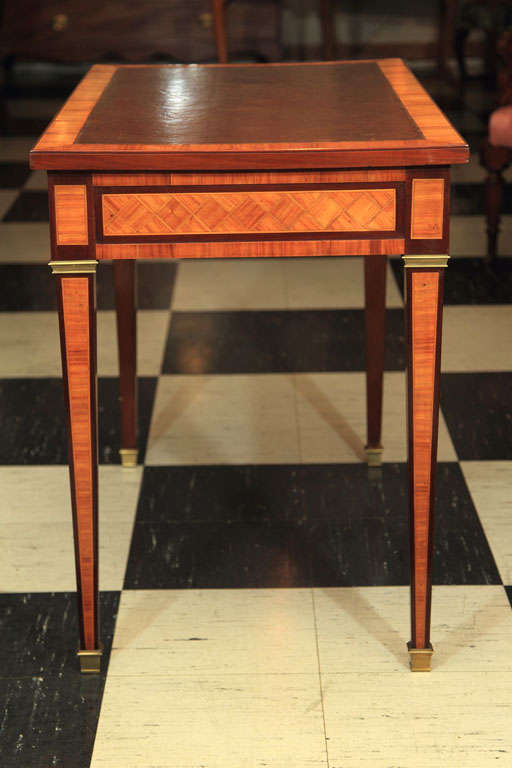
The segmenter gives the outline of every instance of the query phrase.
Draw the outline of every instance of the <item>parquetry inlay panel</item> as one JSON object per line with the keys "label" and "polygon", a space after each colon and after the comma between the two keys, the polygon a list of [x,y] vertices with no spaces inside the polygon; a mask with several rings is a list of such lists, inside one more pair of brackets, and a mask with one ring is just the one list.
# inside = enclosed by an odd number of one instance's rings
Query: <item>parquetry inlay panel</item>
{"label": "parquetry inlay panel", "polygon": [[184,234],[214,234],[339,231],[394,231],[396,227],[396,189],[351,189],[296,191],[285,191],[169,193],[105,193],[102,198],[103,218],[103,231],[105,236],[130,236]]}

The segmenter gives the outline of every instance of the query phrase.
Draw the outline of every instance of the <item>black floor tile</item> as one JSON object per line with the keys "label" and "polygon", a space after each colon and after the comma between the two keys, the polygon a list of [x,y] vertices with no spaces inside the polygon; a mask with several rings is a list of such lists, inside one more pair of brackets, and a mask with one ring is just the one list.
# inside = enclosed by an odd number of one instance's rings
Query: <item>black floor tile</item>
{"label": "black floor tile", "polygon": [[297,522],[304,519],[304,485],[307,469],[299,465],[247,465],[234,466],[209,465],[205,466],[146,466],[144,470],[137,512],[137,523],[175,523],[179,524],[198,523],[218,524],[249,523],[280,523]]}
{"label": "black floor tile", "polygon": [[[39,379],[0,379],[0,422],[2,426],[2,439],[0,443],[0,463],[5,465],[56,464],[66,464],[68,460],[65,419],[64,395],[61,378],[43,378]],[[117,378],[100,378],[98,382],[99,417],[99,463],[119,464],[120,432],[120,413]],[[139,461],[143,461],[156,387],[156,378],[142,377],[138,381],[139,413]]]}
{"label": "black floor tile", "polygon": [[5,222],[49,222],[48,197],[47,191],[26,190],[22,190],[2,219]]}
{"label": "black floor tile", "polygon": [[[208,467],[145,467],[124,588],[225,588],[303,586],[365,586],[409,584],[408,499],[408,476],[406,464],[385,464],[380,472],[369,472],[365,465],[303,465]],[[501,583],[495,564],[458,464],[439,464],[435,543],[434,582],[441,584],[476,584]]]}
{"label": "black floor tile", "polygon": [[[457,258],[451,259],[445,276],[444,287],[444,304],[449,305],[490,304],[504,304],[512,302],[512,258],[499,257],[492,264],[486,264],[483,258]],[[403,296],[403,264],[401,259],[391,259],[390,262],[400,290]]]}
{"label": "black floor tile", "polygon": [[[365,371],[365,341],[364,310],[322,310],[227,312],[173,312],[164,356],[163,373],[208,374],[328,371]],[[402,309],[391,309],[386,312],[386,347],[385,370],[402,370],[405,366],[405,347]]]}
{"label": "black floor tile", "polygon": [[[56,309],[56,286],[47,264],[0,264],[0,311],[39,311]],[[163,261],[156,263],[139,263],[137,267],[138,309],[169,309],[176,275],[176,263]],[[110,310],[115,308],[115,302],[112,264],[109,262],[100,264],[97,273],[97,304],[99,310]]]}
{"label": "black floor tile", "polygon": [[234,588],[305,587],[311,583],[309,554],[306,540],[294,534],[294,525],[267,525],[256,523],[225,523],[177,524],[165,523],[140,523],[135,526],[125,580],[124,589]]}
{"label": "black floor tile", "polygon": [[[451,215],[474,215],[481,214],[485,209],[485,189],[483,183],[454,183],[451,185],[450,204],[450,211]],[[504,206],[501,212],[505,213]]]}
{"label": "black floor tile", "polygon": [[[452,184],[451,189],[450,210],[452,215],[474,215],[483,214],[486,209],[486,204],[485,187],[483,183],[479,184],[468,183]],[[512,213],[512,189],[509,184],[504,184],[502,204],[500,208],[501,214],[503,215]]]}
{"label": "black floor tile", "polygon": [[[173,292],[177,270],[177,263],[172,261],[162,261],[155,262],[137,262],[137,305],[139,309],[169,309]],[[113,274],[113,264],[102,262],[97,271],[97,289],[98,309],[115,309],[115,300]]]}
{"label": "black floor tile", "polygon": [[45,768],[51,766],[81,768],[89,768],[103,692],[119,600],[119,592],[105,592],[100,595],[101,637],[104,647],[101,674],[85,676],[80,674],[76,651],[78,647],[78,626],[75,593],[40,593],[6,594],[0,595],[1,656],[0,689],[0,709],[2,713],[1,760],[2,768]]}
{"label": "black floor tile", "polygon": [[[384,464],[381,471],[368,473],[366,466],[350,465],[313,468],[304,496],[315,510],[316,520],[310,522],[313,578],[314,586],[377,586],[409,584],[409,526],[408,471],[406,464]],[[498,571],[459,466],[454,463],[439,463],[437,473],[433,576],[434,584],[500,584]]]}
{"label": "black floor tile", "polygon": [[441,374],[441,407],[459,460],[512,460],[512,371],[487,373],[457,373]]}
{"label": "black floor tile", "polygon": [[[120,464],[119,451],[121,447],[120,436],[120,423],[121,419],[118,389],[118,379],[114,377],[109,378],[103,377],[98,381],[99,417],[99,462],[103,464]],[[156,389],[157,377],[138,377],[138,462],[143,463],[145,455]]]}
{"label": "black floor tile", "polygon": [[45,117],[33,115],[34,116],[17,116],[8,114],[0,125],[0,135],[10,137],[21,137],[34,136],[34,145],[38,137],[44,132],[51,120],[52,116]]}
{"label": "black floor tile", "polygon": [[455,127],[462,135],[467,140],[468,135],[477,135],[482,136],[487,133],[487,122],[482,114],[472,109],[467,108],[463,106],[459,108],[455,106],[455,108],[449,108],[445,110],[445,115]]}
{"label": "black floor tile", "polygon": [[45,264],[0,264],[0,311],[42,311],[56,309],[57,305],[56,296],[56,284],[49,267]]}
{"label": "black floor tile", "polygon": [[28,177],[30,172],[27,158],[27,163],[13,162],[6,162],[0,163],[0,188],[4,189],[9,188],[14,189],[22,187]]}

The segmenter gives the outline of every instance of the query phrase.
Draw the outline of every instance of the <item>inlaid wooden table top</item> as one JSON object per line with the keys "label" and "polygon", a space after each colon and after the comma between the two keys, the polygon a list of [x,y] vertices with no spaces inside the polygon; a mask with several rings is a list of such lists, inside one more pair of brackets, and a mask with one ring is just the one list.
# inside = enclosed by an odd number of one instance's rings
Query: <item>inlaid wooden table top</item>
{"label": "inlaid wooden table top", "polygon": [[400,59],[372,61],[258,65],[176,65],[170,66],[94,65],[31,152],[31,167],[52,170],[191,170],[198,168],[216,170],[274,168],[318,168],[446,165],[468,161],[467,145]]}

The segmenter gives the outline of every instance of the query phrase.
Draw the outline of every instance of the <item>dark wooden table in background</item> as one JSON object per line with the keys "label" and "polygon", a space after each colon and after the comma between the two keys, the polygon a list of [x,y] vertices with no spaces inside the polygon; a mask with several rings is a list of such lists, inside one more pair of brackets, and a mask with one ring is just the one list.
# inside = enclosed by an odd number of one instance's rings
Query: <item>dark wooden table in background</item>
{"label": "dark wooden table in background", "polygon": [[406,308],[408,359],[408,439],[411,523],[411,669],[430,670],[430,619],[434,490],[438,420],[443,278],[448,259],[449,165],[468,161],[468,147],[400,60],[297,64],[210,66],[93,66],[31,152],[31,167],[48,170],[52,253],[51,268],[57,279],[63,369],[68,412],[69,455],[80,619],[80,659],[83,672],[99,670],[101,653],[98,610],[98,507],[95,270],[102,260],[114,260],[117,306],[122,412],[122,459],[125,466],[136,464],[135,268],[138,258],[231,258],[365,255],[368,435],[367,453],[369,464],[380,464],[386,256],[403,254],[406,271]]}

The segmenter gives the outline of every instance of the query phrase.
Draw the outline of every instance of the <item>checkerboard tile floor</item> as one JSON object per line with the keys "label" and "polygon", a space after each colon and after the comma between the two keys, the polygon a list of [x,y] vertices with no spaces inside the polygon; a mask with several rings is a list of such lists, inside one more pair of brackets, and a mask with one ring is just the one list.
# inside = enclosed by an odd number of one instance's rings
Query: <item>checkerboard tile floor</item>
{"label": "checkerboard tile floor", "polygon": [[[0,485],[1,747],[3,768],[124,768],[361,767],[463,765],[467,768],[511,764],[512,655],[512,193],[506,193],[499,260],[492,268],[484,265],[483,173],[476,160],[454,171],[451,264],[447,273],[434,568],[433,638],[436,649],[431,676],[411,676],[408,670],[408,551],[404,379],[403,285],[400,259],[389,259],[383,469],[369,473],[365,463],[363,263],[360,258],[265,261],[151,262],[139,264],[139,397],[140,465],[132,471],[119,467],[119,414],[112,267],[102,264],[98,275],[100,450],[100,583],[104,663],[101,677],[81,677],[76,666],[75,582],[64,417],[54,286],[48,271],[48,213],[45,175],[28,169],[27,152],[60,101],[54,98],[24,98],[21,92],[9,102],[10,117],[0,141]],[[449,87],[430,82],[434,95],[475,149],[485,129],[486,93],[475,88],[464,105]]]}

